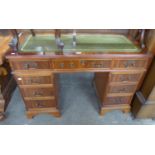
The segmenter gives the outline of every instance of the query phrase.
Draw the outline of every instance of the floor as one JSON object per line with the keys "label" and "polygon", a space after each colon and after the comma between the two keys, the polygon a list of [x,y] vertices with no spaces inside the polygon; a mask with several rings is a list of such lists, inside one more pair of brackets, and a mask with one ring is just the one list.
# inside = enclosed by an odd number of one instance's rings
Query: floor
{"label": "floor", "polygon": [[151,119],[133,119],[129,113],[125,114],[118,110],[107,113],[105,116],[100,116],[98,113],[98,109],[99,109],[98,105],[99,101],[96,95],[94,87],[92,85],[93,74],[91,73],[78,73],[74,74],[60,74],[60,80],[59,78],[60,88],[60,101],[59,101],[62,114],[62,117],[58,118],[56,118],[50,115],[46,114],[42,114],[38,115],[32,119],[27,119],[25,115],[25,111],[24,104],[19,91],[18,88],[15,91],[6,112],[7,118],[3,121],[0,122],[0,124],[11,125],[29,125],[27,124],[36,125],[100,125],[104,124],[109,125],[132,125],[155,124],[155,121]]}

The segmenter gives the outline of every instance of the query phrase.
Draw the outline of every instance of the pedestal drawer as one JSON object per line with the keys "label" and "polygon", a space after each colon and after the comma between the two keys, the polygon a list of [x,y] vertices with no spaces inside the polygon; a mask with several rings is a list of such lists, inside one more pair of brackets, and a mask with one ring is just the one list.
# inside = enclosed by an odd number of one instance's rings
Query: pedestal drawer
{"label": "pedestal drawer", "polygon": [[131,96],[121,96],[117,97],[107,97],[105,100],[104,104],[106,105],[110,105],[123,104],[129,104],[131,100]]}
{"label": "pedestal drawer", "polygon": [[141,74],[142,73],[113,73],[112,72],[110,81],[113,82],[125,82],[123,83],[128,82],[138,82],[140,80]]}
{"label": "pedestal drawer", "polygon": [[22,87],[21,89],[23,97],[44,97],[53,96],[54,94],[54,88],[53,87],[49,87],[48,89],[48,87],[46,88],[47,87],[43,88],[45,87],[39,88],[38,87],[36,88],[31,87],[33,88],[26,88]]}
{"label": "pedestal drawer", "polygon": [[46,84],[51,84],[55,81],[53,81],[53,76],[38,76],[40,77],[36,76],[15,76],[16,80],[17,81],[19,85],[31,85]]}
{"label": "pedestal drawer", "polygon": [[47,100],[43,99],[45,100],[26,100],[26,106],[28,109],[35,108],[43,108],[56,107],[57,106],[56,103],[55,99],[51,100]]}
{"label": "pedestal drawer", "polygon": [[136,88],[136,85],[110,85],[108,91],[108,93],[134,93]]}

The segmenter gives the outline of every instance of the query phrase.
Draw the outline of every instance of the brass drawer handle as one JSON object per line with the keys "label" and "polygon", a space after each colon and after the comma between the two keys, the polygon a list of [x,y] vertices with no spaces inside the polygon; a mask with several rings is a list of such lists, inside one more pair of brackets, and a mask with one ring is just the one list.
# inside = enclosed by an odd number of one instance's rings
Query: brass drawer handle
{"label": "brass drawer handle", "polygon": [[127,77],[121,76],[120,79],[122,82],[126,82],[130,81],[129,77]]}
{"label": "brass drawer handle", "polygon": [[126,88],[121,88],[120,87],[119,92],[125,92],[126,90]]}
{"label": "brass drawer handle", "polygon": [[85,60],[80,60],[80,64],[83,65],[85,65]]}
{"label": "brass drawer handle", "polygon": [[64,68],[64,63],[60,63],[60,68]]}
{"label": "brass drawer handle", "polygon": [[25,63],[24,65],[24,69],[36,69],[37,67],[37,63],[33,63],[35,62],[31,63]]}
{"label": "brass drawer handle", "polygon": [[35,80],[30,78],[30,79],[27,80],[27,84],[40,84],[42,82],[38,79],[39,80]]}
{"label": "brass drawer handle", "polygon": [[70,68],[74,68],[75,66],[75,64],[73,63],[71,63],[69,64]]}
{"label": "brass drawer handle", "polygon": [[103,68],[104,66],[104,64],[93,64],[91,65],[95,68]]}
{"label": "brass drawer handle", "polygon": [[33,92],[33,95],[37,97],[42,96],[43,96],[43,92],[35,92],[37,91]]}
{"label": "brass drawer handle", "polygon": [[131,60],[131,61],[124,62],[124,66],[127,68],[128,67],[135,67],[136,65],[135,61]]}
{"label": "brass drawer handle", "polygon": [[43,108],[45,106],[39,101],[37,101],[36,106],[39,108]]}
{"label": "brass drawer handle", "polygon": [[120,98],[116,98],[116,103],[122,103],[122,99]]}

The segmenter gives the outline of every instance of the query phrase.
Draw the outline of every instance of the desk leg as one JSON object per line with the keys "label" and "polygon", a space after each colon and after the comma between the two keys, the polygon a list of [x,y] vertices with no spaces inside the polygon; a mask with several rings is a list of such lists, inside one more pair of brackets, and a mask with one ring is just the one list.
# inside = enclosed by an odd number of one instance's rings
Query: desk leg
{"label": "desk leg", "polygon": [[53,116],[58,118],[61,117],[61,114],[59,110],[55,108],[45,108],[41,109],[37,109],[31,110],[33,109],[26,111],[27,118],[30,119],[31,119],[37,115],[42,114],[40,113],[44,114],[43,113],[49,114]]}
{"label": "desk leg", "polygon": [[110,105],[106,107],[106,106],[101,107],[100,111],[100,115],[102,116],[106,114],[108,112],[115,110],[120,110],[124,113],[129,113],[130,111],[130,105],[126,104],[122,105],[120,105],[114,106],[115,105],[110,106]]}

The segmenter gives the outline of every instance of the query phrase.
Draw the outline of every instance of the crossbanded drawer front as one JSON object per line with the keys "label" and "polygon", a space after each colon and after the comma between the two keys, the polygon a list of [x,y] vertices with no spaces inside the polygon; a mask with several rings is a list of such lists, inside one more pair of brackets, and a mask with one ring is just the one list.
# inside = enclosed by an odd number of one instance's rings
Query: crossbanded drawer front
{"label": "crossbanded drawer front", "polygon": [[12,61],[11,64],[13,70],[27,70],[42,69],[50,69],[51,68],[50,65],[49,61],[43,61],[39,60],[41,61]]}
{"label": "crossbanded drawer front", "polygon": [[35,108],[45,108],[56,107],[57,105],[55,99],[51,100],[47,100],[43,99],[45,100],[26,100],[26,106],[28,109]]}
{"label": "crossbanded drawer front", "polygon": [[141,75],[139,72],[138,74],[134,73],[135,74],[131,73],[127,73],[126,75],[126,73],[122,74],[123,73],[119,74],[113,74],[112,72],[111,76],[111,80],[109,81],[114,82],[125,82],[123,83],[128,82],[138,82],[141,76]]}
{"label": "crossbanded drawer front", "polygon": [[105,100],[104,104],[106,105],[110,105],[123,104],[129,104],[131,100],[131,96],[122,96],[118,97],[107,97]]}
{"label": "crossbanded drawer front", "polygon": [[80,60],[80,68],[93,68],[91,69],[95,68],[99,68],[110,69],[111,68],[112,60]]}
{"label": "crossbanded drawer front", "polygon": [[136,89],[136,85],[110,85],[108,91],[108,93],[134,93]]}
{"label": "crossbanded drawer front", "polygon": [[22,87],[21,89],[23,97],[44,97],[53,96],[54,94],[54,88],[53,87],[47,88],[37,88],[39,87],[35,88],[24,88]]}
{"label": "crossbanded drawer front", "polygon": [[90,68],[92,69],[95,68],[93,69],[98,68],[102,68],[107,69],[111,68],[111,66],[112,60],[87,60],[83,59],[81,60],[53,60],[54,69],[79,69],[77,68],[81,69],[79,68],[83,69],[88,68],[88,69]]}
{"label": "crossbanded drawer front", "polygon": [[137,59],[139,60],[131,59],[122,60],[124,59],[120,60],[115,60],[114,67],[114,68],[125,69],[131,69],[142,68],[146,68],[147,66],[147,60],[143,59]]}
{"label": "crossbanded drawer front", "polygon": [[53,63],[54,69],[70,69],[79,68],[79,61],[77,60],[53,60]]}
{"label": "crossbanded drawer front", "polygon": [[26,76],[28,77],[20,76],[15,76],[16,80],[17,81],[19,85],[30,85],[45,84],[50,84],[54,83],[53,78],[53,76],[38,76],[40,77],[36,76],[28,76],[30,77]]}

